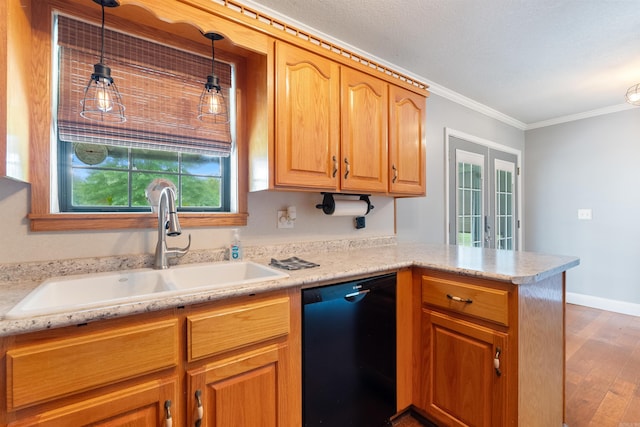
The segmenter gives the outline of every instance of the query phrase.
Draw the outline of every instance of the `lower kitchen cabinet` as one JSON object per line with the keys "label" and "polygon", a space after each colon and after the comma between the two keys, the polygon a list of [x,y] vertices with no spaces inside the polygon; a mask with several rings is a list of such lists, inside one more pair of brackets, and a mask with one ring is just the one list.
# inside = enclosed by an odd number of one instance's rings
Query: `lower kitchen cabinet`
{"label": "lower kitchen cabinet", "polygon": [[507,379],[511,372],[503,373],[507,367],[505,360],[508,353],[506,334],[451,317],[431,310],[423,310],[424,347],[426,355],[424,379],[426,388],[421,405],[426,413],[446,425],[455,426],[484,426],[488,427],[504,425],[506,404],[505,397]]}
{"label": "lower kitchen cabinet", "polygon": [[173,422],[174,413],[172,405],[178,394],[178,384],[177,379],[172,377],[148,382],[129,387],[97,397],[84,400],[54,409],[46,411],[9,423],[9,427],[35,426],[50,427],[90,425],[98,427],[134,427],[165,426],[167,421]]}
{"label": "lower kitchen cabinet", "polygon": [[299,289],[295,294],[245,300],[213,309],[196,310],[187,314],[187,349],[189,365],[187,373],[187,417],[189,426],[225,427],[230,426],[256,427],[299,426],[301,422],[300,373],[300,353],[291,349],[299,349],[300,323]]}
{"label": "lower kitchen cabinet", "polygon": [[564,272],[530,284],[515,284],[418,268],[414,272],[414,286],[420,286],[420,310],[417,384],[414,384],[414,406],[421,414],[442,427],[489,427],[512,426],[543,427],[563,425],[564,411]]}
{"label": "lower kitchen cabinet", "polygon": [[188,401],[189,415],[193,420],[187,425],[197,425],[197,421],[202,421],[204,426],[221,427],[236,425],[246,427],[278,427],[278,376],[281,370],[278,364],[278,346],[271,346],[205,365],[188,373],[189,393]]}
{"label": "lower kitchen cabinet", "polygon": [[300,289],[242,297],[153,313],[143,314],[9,337],[0,338],[3,359],[0,389],[0,426],[66,426],[87,425],[104,427],[127,426],[167,426],[167,420],[174,426],[194,426],[198,420],[205,426],[260,426],[299,427],[301,420],[300,374],[300,354],[290,349],[300,347]]}

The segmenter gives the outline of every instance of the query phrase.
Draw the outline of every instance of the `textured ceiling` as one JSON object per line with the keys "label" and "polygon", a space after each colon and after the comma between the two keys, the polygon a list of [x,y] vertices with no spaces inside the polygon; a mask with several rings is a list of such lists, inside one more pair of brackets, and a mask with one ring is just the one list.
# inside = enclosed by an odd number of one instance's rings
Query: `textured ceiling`
{"label": "textured ceiling", "polygon": [[473,105],[490,112],[524,129],[566,117],[627,108],[623,98],[628,87],[640,82],[640,0],[259,0],[255,2],[240,0],[245,4],[357,50],[430,84],[432,92]]}

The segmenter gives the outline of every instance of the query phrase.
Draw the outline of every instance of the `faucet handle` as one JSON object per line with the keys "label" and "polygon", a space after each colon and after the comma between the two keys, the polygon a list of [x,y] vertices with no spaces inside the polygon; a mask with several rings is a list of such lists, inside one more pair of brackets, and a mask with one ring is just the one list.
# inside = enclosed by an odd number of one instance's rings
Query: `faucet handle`
{"label": "faucet handle", "polygon": [[166,255],[171,257],[178,258],[179,258],[187,254],[190,248],[191,242],[191,236],[189,233],[188,238],[188,242],[187,246],[183,248],[173,247],[168,247],[166,251]]}

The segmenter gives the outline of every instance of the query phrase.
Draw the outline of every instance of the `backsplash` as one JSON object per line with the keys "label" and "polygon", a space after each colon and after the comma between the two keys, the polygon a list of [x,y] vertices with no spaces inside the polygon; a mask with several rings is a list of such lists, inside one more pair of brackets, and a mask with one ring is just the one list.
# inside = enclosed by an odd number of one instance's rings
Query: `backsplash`
{"label": "backsplash", "polygon": [[[77,258],[73,259],[35,262],[0,264],[0,283],[14,283],[24,281],[41,281],[51,277],[65,276],[70,275],[135,269],[152,267],[154,260],[153,254],[141,254],[137,255],[124,255],[104,257]],[[383,236],[381,237],[357,238],[337,240],[281,243],[269,245],[247,246],[243,248],[245,259],[251,259],[284,258],[312,252],[324,252],[392,245],[397,243],[395,236]],[[191,251],[180,260],[179,264],[201,263],[223,261],[228,259],[227,249],[205,249]]]}

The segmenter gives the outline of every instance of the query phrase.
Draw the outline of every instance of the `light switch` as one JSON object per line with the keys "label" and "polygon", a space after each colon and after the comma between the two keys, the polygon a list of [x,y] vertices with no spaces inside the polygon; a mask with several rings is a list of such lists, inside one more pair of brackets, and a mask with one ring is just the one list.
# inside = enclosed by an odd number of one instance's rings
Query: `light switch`
{"label": "light switch", "polygon": [[578,219],[581,220],[591,220],[592,218],[592,211],[591,209],[587,209],[581,208],[583,209],[578,209]]}

